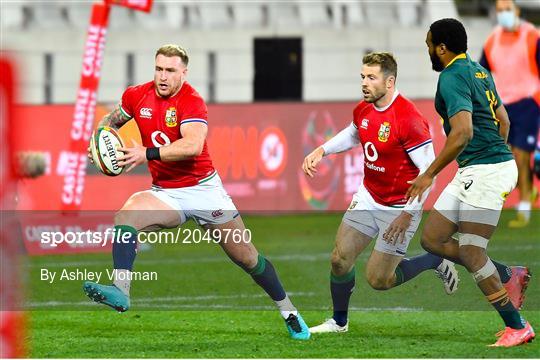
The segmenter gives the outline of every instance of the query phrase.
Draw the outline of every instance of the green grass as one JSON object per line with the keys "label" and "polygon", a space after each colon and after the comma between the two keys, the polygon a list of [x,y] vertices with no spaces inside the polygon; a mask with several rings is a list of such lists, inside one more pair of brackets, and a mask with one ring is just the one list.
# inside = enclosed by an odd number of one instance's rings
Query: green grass
{"label": "green grass", "polygon": [[[110,255],[104,254],[37,257],[29,260],[29,304],[32,309],[28,342],[31,357],[158,357],[225,358],[312,357],[325,358],[378,357],[538,357],[539,349],[538,342],[511,349],[491,349],[484,346],[495,341],[494,333],[502,328],[502,323],[463,268],[459,268],[462,279],[458,293],[452,296],[445,295],[440,282],[430,271],[399,287],[385,292],[372,290],[364,280],[364,266],[370,249],[360,256],[357,265],[357,285],[351,301],[352,310],[349,333],[313,336],[312,341],[296,342],[289,339],[279,314],[273,310],[273,304],[245,273],[231,263],[218,246],[210,244],[186,245],[156,245],[152,250],[137,255],[136,271],[157,271],[158,281],[134,282],[132,286],[132,309],[122,315],[87,300],[81,289],[81,281],[55,281],[52,285],[39,280],[40,268],[54,271],[80,269],[103,271],[111,265]],[[341,214],[299,216],[253,217],[245,218],[246,225],[252,230],[255,244],[274,264],[286,289],[308,324],[313,325],[332,315],[329,289],[329,256]],[[489,246],[489,253],[494,259],[511,264],[525,264],[538,274],[540,269],[540,214],[534,214],[533,225],[521,230],[498,229]],[[534,276],[527,292],[524,316],[540,330],[540,289],[538,280]],[[422,252],[416,237],[409,249],[409,256]],[[500,224],[505,224],[512,213],[504,213]]]}

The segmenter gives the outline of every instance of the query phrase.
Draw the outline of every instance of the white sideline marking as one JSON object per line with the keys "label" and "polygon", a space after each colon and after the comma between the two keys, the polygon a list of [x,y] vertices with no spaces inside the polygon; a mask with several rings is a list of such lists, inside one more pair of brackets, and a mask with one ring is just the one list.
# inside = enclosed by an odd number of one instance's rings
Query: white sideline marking
{"label": "white sideline marking", "polygon": [[[248,305],[209,304],[155,304],[155,302],[176,301],[198,301],[207,300],[232,299],[265,298],[267,294],[239,294],[237,295],[213,295],[165,297],[145,298],[133,299],[132,304],[138,308],[161,309],[202,309],[261,310],[274,310],[275,306],[263,305],[256,305],[252,306]],[[87,301],[56,301],[30,302],[25,305],[31,308],[56,307],[59,306],[80,306],[89,307],[102,305],[89,300]],[[350,311],[364,311],[368,312],[375,311],[422,312],[424,308],[400,307],[351,307]],[[318,295],[313,292],[292,292],[288,295],[296,297],[312,297]],[[327,310],[326,307],[315,310]]]}
{"label": "white sideline marking", "polygon": [[[147,303],[173,301],[198,301],[224,299],[239,299],[262,298],[269,297],[265,294],[237,294],[235,295],[212,295],[190,296],[180,296],[158,297],[148,297],[136,298],[131,300],[131,304],[139,304],[143,305]],[[87,301],[59,301],[29,302],[25,305],[32,307],[61,306],[72,305],[81,305],[85,306],[94,305],[100,305],[90,300]],[[288,295],[298,297],[311,297],[317,294],[313,292],[289,292]],[[210,307],[210,305],[200,305],[200,307]],[[182,307],[182,304],[177,305]],[[175,307],[176,305],[172,305],[170,306]],[[159,308],[159,305],[155,306]]]}
{"label": "white sideline marking", "polygon": [[420,312],[424,311],[424,308],[397,307],[354,307],[354,306],[349,308],[349,310],[354,311],[389,311],[408,312]]}
{"label": "white sideline marking", "polygon": [[[134,261],[136,265],[141,264],[147,265],[162,264],[191,264],[204,263],[223,262],[225,263],[230,262],[229,258],[224,254],[220,256],[195,258],[189,259],[142,259]],[[27,266],[31,267],[80,267],[87,266],[112,265],[112,259],[85,261],[75,262],[54,262],[32,263]],[[308,262],[322,260],[326,260],[330,261],[330,253],[319,253],[317,254],[287,255],[275,255],[268,258],[272,261],[306,261]]]}
{"label": "white sideline marking", "polygon": [[[144,259],[136,260],[136,264],[152,265],[159,264],[191,264],[204,263],[227,262],[230,261],[225,254],[218,256],[181,259]],[[56,261],[52,262],[35,263],[31,263],[26,266],[31,267],[78,267],[89,266],[112,265],[112,259],[104,259],[102,260],[82,261],[78,262],[72,261],[60,262]],[[324,260],[330,261],[330,252],[326,253],[275,255],[269,257],[271,261],[301,261],[310,262]],[[507,244],[509,245],[497,245],[487,247],[491,251],[504,251],[508,250],[519,251],[527,251],[540,249],[540,244],[518,245]],[[418,255],[424,252],[416,250],[406,253],[409,257]],[[359,256],[360,259],[369,257],[370,252],[365,252]],[[536,265],[536,262],[529,262],[530,265]]]}

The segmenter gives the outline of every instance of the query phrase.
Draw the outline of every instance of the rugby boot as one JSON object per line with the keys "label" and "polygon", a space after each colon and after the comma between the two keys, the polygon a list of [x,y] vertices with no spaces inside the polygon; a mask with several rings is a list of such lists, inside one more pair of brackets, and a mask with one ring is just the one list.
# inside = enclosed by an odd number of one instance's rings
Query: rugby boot
{"label": "rugby boot", "polygon": [[347,332],[348,330],[348,322],[343,326],[339,326],[333,318],[330,318],[321,324],[310,328],[310,332],[313,333],[332,333]]}
{"label": "rugby boot", "polygon": [[83,285],[83,289],[86,295],[91,299],[96,302],[104,304],[109,306],[119,312],[124,312],[128,310],[130,306],[130,301],[129,297],[124,294],[121,290],[114,285],[104,285],[93,282],[86,281]]}
{"label": "rugby boot", "polygon": [[297,315],[291,314],[289,316],[285,321],[287,329],[292,339],[299,340],[308,340],[310,337],[310,332],[308,327],[299,313]]}
{"label": "rugby boot", "polygon": [[444,259],[435,271],[437,276],[442,280],[446,294],[450,295],[457,291],[458,287],[459,279],[458,272],[453,262],[448,260]]}
{"label": "rugby boot", "polygon": [[496,334],[499,338],[495,343],[487,346],[494,347],[511,347],[516,346],[533,341],[535,334],[533,329],[529,323],[527,322],[525,327],[522,329],[515,329],[508,327]]}
{"label": "rugby boot", "polygon": [[519,266],[510,266],[511,272],[511,277],[508,282],[503,284],[504,288],[507,290],[509,298],[516,309],[519,310],[521,309],[525,297],[524,294],[526,290],[531,277],[531,273],[527,267]]}

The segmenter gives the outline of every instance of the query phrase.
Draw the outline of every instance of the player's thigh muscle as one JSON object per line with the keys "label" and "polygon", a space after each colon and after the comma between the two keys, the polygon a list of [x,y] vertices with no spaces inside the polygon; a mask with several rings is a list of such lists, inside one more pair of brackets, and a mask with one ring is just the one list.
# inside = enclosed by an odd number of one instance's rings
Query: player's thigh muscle
{"label": "player's thigh muscle", "polygon": [[358,255],[365,249],[372,239],[371,237],[361,232],[344,222],[342,222],[339,227],[336,235],[335,244],[331,259],[334,272],[336,271],[340,273],[347,273],[353,265]]}
{"label": "player's thigh muscle", "polygon": [[387,280],[393,279],[394,274],[396,268],[400,262],[403,258],[402,256],[394,255],[378,251],[379,250],[373,250],[371,254],[367,263],[366,270],[366,277],[369,283],[373,285],[382,285],[377,287],[381,287],[389,281]]}
{"label": "player's thigh muscle", "polygon": [[489,240],[493,234],[496,228],[497,227],[489,224],[485,224],[469,222],[461,221],[459,224],[459,232],[463,234],[472,234],[477,235]]}
{"label": "player's thigh muscle", "polygon": [[214,233],[217,229],[220,233],[219,244],[228,256],[236,263],[248,269],[250,269],[256,266],[258,258],[258,253],[252,242],[251,236],[251,232],[247,231],[240,215],[232,220],[222,224],[207,224],[203,227]]}
{"label": "player's thigh muscle", "polygon": [[133,194],[115,216],[115,224],[121,225],[122,224],[133,226],[138,230],[149,230],[153,227],[164,228],[174,228],[180,224],[180,217],[178,212],[162,201],[148,192],[144,191]]}
{"label": "player's thigh muscle", "polygon": [[456,233],[458,229],[458,225],[454,223],[440,213],[438,210],[432,209],[425,223],[422,233],[422,238],[421,242],[424,249],[428,250],[432,249],[438,245],[443,244],[451,240],[452,235]]}

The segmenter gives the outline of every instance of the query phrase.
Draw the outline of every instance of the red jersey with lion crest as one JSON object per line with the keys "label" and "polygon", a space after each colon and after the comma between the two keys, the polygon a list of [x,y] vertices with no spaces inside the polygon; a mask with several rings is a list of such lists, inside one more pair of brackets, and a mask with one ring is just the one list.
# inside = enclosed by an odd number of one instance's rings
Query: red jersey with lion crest
{"label": "red jersey with lion crest", "polygon": [[[183,124],[197,122],[207,124],[207,108],[203,99],[190,84],[184,82],[179,92],[173,96],[165,99],[157,95],[153,81],[140,85],[129,87],[123,94],[120,109],[125,116],[135,119],[141,134],[143,146],[148,147],[158,147],[169,144],[181,138],[180,126]],[[196,185],[214,174],[215,170],[209,155],[206,140],[203,149],[200,155],[194,158],[175,162],[149,161],[148,166],[152,176],[154,185],[165,188],[176,188],[192,186]]]}
{"label": "red jersey with lion crest", "polygon": [[364,177],[363,184],[376,202],[382,205],[400,207],[406,204],[405,195],[410,185],[406,182],[417,178],[419,170],[407,154],[432,142],[430,135],[428,123],[411,101],[402,96],[396,91],[393,101],[387,107],[380,109],[376,108],[373,104],[362,101],[357,105],[353,112],[353,124],[358,130],[359,137],[364,153]]}

